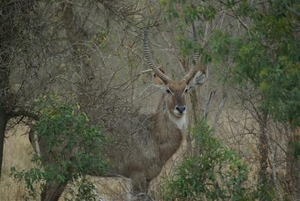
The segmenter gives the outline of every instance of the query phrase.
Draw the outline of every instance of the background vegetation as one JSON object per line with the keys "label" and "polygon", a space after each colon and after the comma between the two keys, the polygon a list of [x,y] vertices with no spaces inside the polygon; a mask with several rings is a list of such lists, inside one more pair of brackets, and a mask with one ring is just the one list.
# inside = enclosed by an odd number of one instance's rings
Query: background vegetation
{"label": "background vegetation", "polygon": [[[151,73],[145,73],[148,67],[144,65],[142,50],[142,36],[144,27],[150,22],[150,44],[155,58],[171,77],[176,78],[184,74],[192,60],[193,52],[197,51],[208,76],[205,86],[190,95],[189,121],[191,125],[204,118],[211,129],[204,140],[212,137],[221,149],[212,150],[208,153],[220,153],[220,161],[216,163],[206,163],[213,165],[212,174],[222,163],[222,154],[234,149],[229,155],[234,158],[225,159],[229,165],[238,161],[242,168],[247,167],[242,175],[248,178],[243,187],[257,186],[258,194],[257,199],[268,200],[300,200],[299,155],[300,151],[299,114],[300,85],[299,80],[299,44],[300,3],[295,0],[243,1],[227,0],[202,1],[188,0],[134,1],[102,0],[72,1],[10,0],[0,2],[1,15],[0,20],[0,156],[2,171],[1,186],[14,186],[1,194],[21,195],[15,191],[23,191],[22,183],[16,185],[7,177],[10,167],[15,166],[26,169],[32,166],[28,159],[19,156],[29,149],[23,134],[28,133],[26,126],[31,124],[41,116],[35,113],[38,107],[35,100],[49,94],[57,93],[58,99],[79,104],[80,110],[89,117],[91,125],[101,125],[107,119],[115,118],[118,112],[153,112],[156,107],[157,94],[151,83]],[[184,162],[176,168],[171,187],[175,187],[182,168],[195,163],[203,162],[206,152],[193,145],[199,143],[190,130],[182,148],[169,162],[162,175],[172,175],[172,168],[180,161]],[[165,183],[159,178],[151,183],[151,196],[158,201],[163,194],[160,187]],[[101,180],[101,186],[98,191],[110,198],[118,196],[122,191],[123,185],[117,191],[100,189],[109,189],[106,181]],[[197,30],[198,43],[193,42],[192,26],[193,22]],[[196,195],[198,186],[193,189],[188,189],[190,194]],[[198,160],[182,159],[183,154]],[[233,171],[229,175],[236,176],[241,175]],[[249,196],[248,192],[242,192],[240,196]],[[187,169],[192,173],[198,174],[195,169]],[[206,200],[222,198],[213,198],[206,195]],[[206,173],[192,176],[200,178]],[[17,200],[21,198],[7,198],[7,200]],[[209,193],[216,185],[205,191]],[[114,181],[116,186],[120,181]]]}

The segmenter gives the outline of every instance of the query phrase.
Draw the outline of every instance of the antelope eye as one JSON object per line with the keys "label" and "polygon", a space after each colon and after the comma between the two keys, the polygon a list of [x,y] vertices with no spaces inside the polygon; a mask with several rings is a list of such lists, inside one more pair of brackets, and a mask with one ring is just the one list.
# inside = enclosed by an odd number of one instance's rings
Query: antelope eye
{"label": "antelope eye", "polygon": [[189,89],[187,88],[183,91],[186,93],[188,93]]}
{"label": "antelope eye", "polygon": [[168,89],[166,89],[166,91],[168,94],[172,92]]}

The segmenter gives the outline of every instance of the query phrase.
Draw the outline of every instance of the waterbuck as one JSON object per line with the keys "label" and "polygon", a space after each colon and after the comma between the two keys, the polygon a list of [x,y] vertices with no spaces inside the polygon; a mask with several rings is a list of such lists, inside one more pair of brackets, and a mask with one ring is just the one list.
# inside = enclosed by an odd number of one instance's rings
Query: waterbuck
{"label": "waterbuck", "polygon": [[[111,164],[110,168],[107,175],[99,175],[94,173],[90,173],[95,176],[123,176],[131,179],[132,183],[132,193],[136,195],[140,194],[147,193],[150,181],[157,177],[166,163],[179,148],[183,138],[183,132],[187,125],[187,109],[186,102],[184,97],[191,89],[197,85],[201,85],[205,80],[205,72],[195,66],[179,81],[175,81],[171,79],[161,70],[157,67],[151,55],[148,43],[148,28],[144,33],[144,39],[143,43],[145,56],[147,63],[152,69],[155,74],[154,83],[161,88],[163,93],[158,104],[156,112],[150,115],[141,114],[136,116],[126,117],[118,117],[118,121],[109,123],[115,128],[111,131],[110,135],[116,134],[115,142],[112,147],[105,147],[102,151],[108,158]],[[42,200],[58,200],[66,185],[60,184],[53,182],[47,184],[42,194]],[[42,139],[40,139],[41,155],[45,154],[42,149]]]}

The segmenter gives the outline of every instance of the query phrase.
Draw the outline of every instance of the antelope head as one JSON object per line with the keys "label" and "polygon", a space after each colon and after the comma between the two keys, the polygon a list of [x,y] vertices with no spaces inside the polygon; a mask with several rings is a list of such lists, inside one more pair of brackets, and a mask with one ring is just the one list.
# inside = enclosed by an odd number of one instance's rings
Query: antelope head
{"label": "antelope head", "polygon": [[148,64],[151,67],[155,74],[154,83],[161,88],[164,94],[164,103],[163,108],[164,112],[168,112],[170,119],[177,122],[181,119],[185,119],[185,115],[187,110],[186,104],[184,96],[195,86],[203,84],[205,80],[205,72],[201,69],[197,69],[197,64],[198,56],[194,57],[196,65],[191,68],[187,74],[179,81],[175,81],[171,79],[165,74],[163,70],[162,70],[156,66],[151,54],[148,44],[148,29],[146,28],[144,32],[144,39],[143,44],[145,57]]}

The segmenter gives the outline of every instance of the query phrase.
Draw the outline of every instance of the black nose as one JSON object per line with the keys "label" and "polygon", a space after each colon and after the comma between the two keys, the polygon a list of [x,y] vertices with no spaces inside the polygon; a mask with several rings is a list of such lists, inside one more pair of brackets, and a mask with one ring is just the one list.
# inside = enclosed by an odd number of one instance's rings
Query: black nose
{"label": "black nose", "polygon": [[184,111],[186,110],[186,107],[184,106],[176,106],[176,110],[181,114],[185,112]]}

